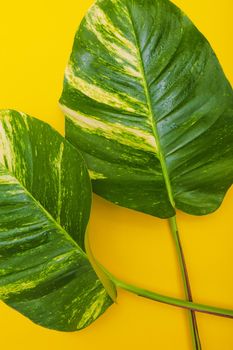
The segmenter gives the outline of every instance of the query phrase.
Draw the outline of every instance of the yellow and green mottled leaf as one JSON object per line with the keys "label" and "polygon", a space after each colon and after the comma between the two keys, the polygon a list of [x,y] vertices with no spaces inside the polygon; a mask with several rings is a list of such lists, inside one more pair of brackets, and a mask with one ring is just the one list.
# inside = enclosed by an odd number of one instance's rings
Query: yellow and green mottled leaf
{"label": "yellow and green mottled leaf", "polygon": [[83,159],[79,152],[54,130],[48,125],[25,114],[3,109],[0,113],[0,299],[37,323],[46,327],[66,331],[74,331],[87,326],[102,314],[112,303],[111,299],[93,269],[84,250],[84,237],[91,206],[91,189],[89,176]]}
{"label": "yellow and green mottled leaf", "polygon": [[233,92],[209,43],[182,11],[168,0],[97,0],[87,13],[82,22],[75,37],[73,48],[65,74],[63,93],[60,100],[61,106],[66,116],[66,137],[70,142],[81,150],[87,162],[93,182],[93,188],[96,193],[117,204],[164,218],[173,216],[176,208],[191,214],[202,215],[216,210],[220,205],[227,190],[233,181]]}

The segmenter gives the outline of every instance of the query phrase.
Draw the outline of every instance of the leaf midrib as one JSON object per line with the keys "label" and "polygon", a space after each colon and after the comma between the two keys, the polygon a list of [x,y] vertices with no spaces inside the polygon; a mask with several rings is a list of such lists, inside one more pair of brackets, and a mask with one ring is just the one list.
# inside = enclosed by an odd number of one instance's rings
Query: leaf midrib
{"label": "leaf midrib", "polygon": [[36,204],[39,208],[45,215],[54,225],[56,227],[60,230],[67,240],[68,240],[74,244],[74,245],[77,249],[83,256],[85,258],[88,260],[86,253],[84,252],[78,244],[69,234],[53,217],[42,205],[39,201],[35,199],[35,198],[17,178],[15,175],[10,172],[8,168],[5,167],[5,168],[11,177],[12,176],[22,188],[31,200],[36,203]]}
{"label": "leaf midrib", "polygon": [[158,158],[160,162],[167,192],[168,196],[168,197],[173,208],[175,209],[175,202],[172,189],[164,154],[161,147],[159,134],[155,120],[154,113],[152,108],[152,104],[147,81],[145,73],[145,70],[140,49],[139,43],[133,21],[132,17],[127,4],[126,4],[129,16],[133,31],[133,33],[135,40],[136,48],[138,59],[140,71],[142,77],[142,81],[147,104],[148,106],[149,113],[149,117],[151,121],[151,123],[153,134],[154,137],[156,142],[158,155]]}

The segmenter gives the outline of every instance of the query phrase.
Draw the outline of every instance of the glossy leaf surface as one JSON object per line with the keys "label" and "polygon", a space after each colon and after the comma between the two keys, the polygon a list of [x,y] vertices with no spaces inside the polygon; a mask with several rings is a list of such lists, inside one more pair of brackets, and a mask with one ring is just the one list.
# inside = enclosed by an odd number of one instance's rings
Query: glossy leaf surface
{"label": "glossy leaf surface", "polygon": [[97,0],[85,16],[75,37],[73,49],[65,75],[63,92],[60,101],[62,109],[66,116],[66,138],[82,151],[87,162],[93,182],[93,188],[96,193],[117,204],[163,218],[174,216],[175,208],[194,215],[202,215],[212,212],[218,208],[233,180],[233,92],[209,43],[186,16],[168,0]]}
{"label": "glossy leaf surface", "polygon": [[105,311],[112,302],[89,262],[85,253],[80,247],[84,248],[84,235],[89,217],[91,202],[91,189],[89,177],[82,157],[77,150],[53,129],[48,125],[38,120],[14,111],[5,110],[0,112],[0,298],[8,304],[42,326],[65,331],[73,331],[87,326]]}

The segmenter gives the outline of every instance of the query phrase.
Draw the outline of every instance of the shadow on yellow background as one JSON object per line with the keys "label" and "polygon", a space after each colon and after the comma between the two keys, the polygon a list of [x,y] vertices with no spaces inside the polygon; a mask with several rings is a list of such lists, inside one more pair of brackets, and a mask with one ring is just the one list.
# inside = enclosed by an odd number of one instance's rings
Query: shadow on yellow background
{"label": "shadow on yellow background", "polygon": [[[87,8],[91,5],[92,0],[74,0],[44,1],[15,0],[0,2],[0,108],[12,108],[20,110],[46,121],[63,133],[64,121],[57,102],[61,92],[64,68],[68,59],[76,29]],[[125,349],[192,350],[186,311],[140,298],[120,291],[118,305],[113,306],[94,324],[81,332],[71,333],[61,333],[44,329],[33,324],[25,318],[3,304],[0,304],[0,350],[48,350],[81,349],[90,350]],[[166,221],[158,219],[115,206],[94,195],[94,201],[90,226],[91,242],[95,255],[108,269],[121,278],[140,286],[173,296],[183,297],[181,282],[176,256]],[[179,213],[178,219],[195,301],[232,308],[233,284],[232,272],[233,264],[232,250],[233,242],[233,189],[228,193],[220,210],[213,214],[205,217],[194,217]],[[216,52],[227,76],[233,83],[233,53],[232,48],[233,26],[231,25],[233,6],[232,0],[178,0],[173,1],[184,10],[208,39]],[[198,314],[198,320],[203,350],[233,350],[233,320]]]}

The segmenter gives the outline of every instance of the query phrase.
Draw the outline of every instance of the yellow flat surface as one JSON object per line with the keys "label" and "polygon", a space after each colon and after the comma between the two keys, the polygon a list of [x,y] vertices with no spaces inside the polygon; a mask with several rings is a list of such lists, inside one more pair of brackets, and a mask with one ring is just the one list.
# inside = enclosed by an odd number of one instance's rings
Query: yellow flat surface
{"label": "yellow flat surface", "polygon": [[[64,120],[57,103],[61,90],[64,70],[71,48],[75,31],[83,15],[93,1],[87,0],[42,0],[38,1],[20,0],[5,1],[0,0],[0,108],[12,108],[26,112],[48,122],[63,133]],[[61,333],[44,329],[33,324],[21,315],[0,303],[0,350],[67,350],[71,349],[100,350],[116,349],[149,350],[191,350],[191,344],[186,311],[139,298],[124,292],[120,292],[118,304],[113,306],[94,324],[81,332],[71,333]],[[146,287],[165,294],[181,297],[183,296],[180,276],[173,244],[165,221],[118,207],[95,196],[90,226],[92,247],[96,256],[107,268],[118,276],[139,286]],[[179,213],[178,217],[182,240],[190,276],[194,298],[198,302],[233,308],[233,279],[232,275],[233,261],[233,189],[227,195],[221,209],[209,216],[198,218]],[[232,0],[176,0],[175,2],[187,13],[209,40],[216,52],[228,78],[233,82],[233,56],[232,43],[233,31],[232,20],[233,4]],[[233,320],[198,314],[198,320],[203,350],[233,350]]]}

